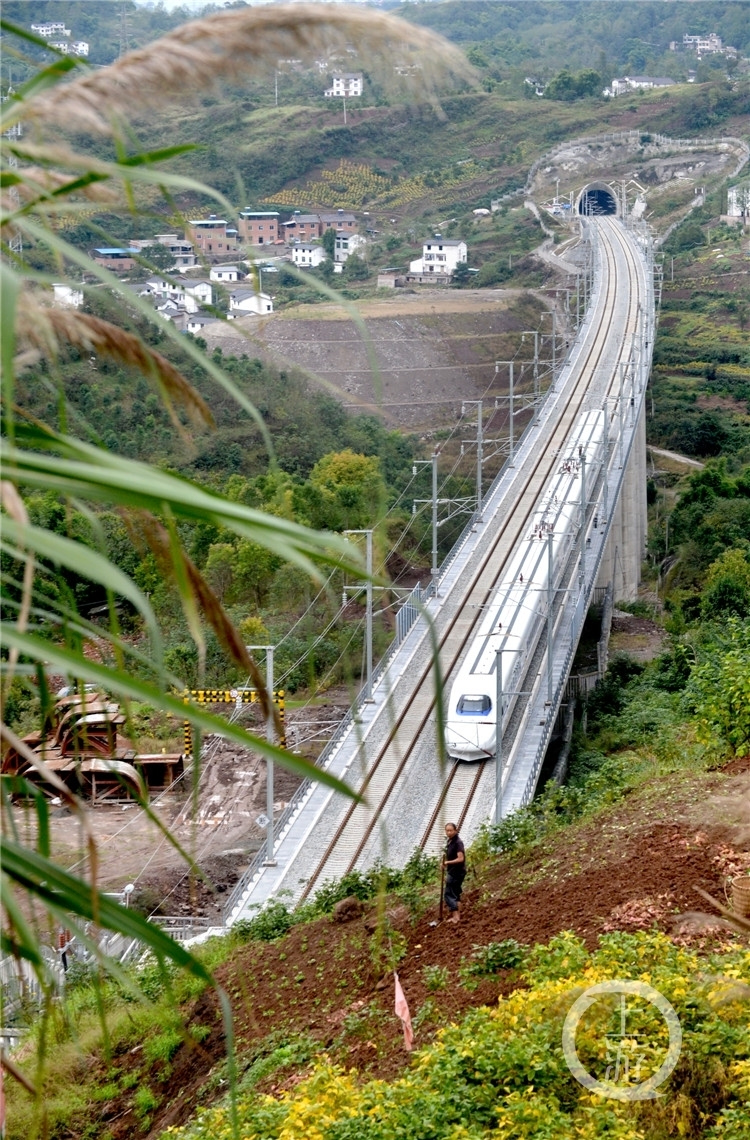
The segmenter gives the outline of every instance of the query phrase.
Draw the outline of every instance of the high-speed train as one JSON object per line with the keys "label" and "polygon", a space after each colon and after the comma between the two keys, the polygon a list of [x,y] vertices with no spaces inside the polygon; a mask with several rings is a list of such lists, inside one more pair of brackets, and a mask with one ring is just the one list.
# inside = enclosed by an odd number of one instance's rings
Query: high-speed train
{"label": "high-speed train", "polygon": [[592,410],[581,414],[525,534],[500,583],[496,586],[478,631],[451,686],[445,733],[447,753],[453,758],[474,761],[496,755],[497,652],[502,649],[502,725],[506,728],[548,612],[549,536],[552,536],[552,589],[557,588],[581,527],[582,478],[587,499],[600,473],[604,455],[605,412]]}

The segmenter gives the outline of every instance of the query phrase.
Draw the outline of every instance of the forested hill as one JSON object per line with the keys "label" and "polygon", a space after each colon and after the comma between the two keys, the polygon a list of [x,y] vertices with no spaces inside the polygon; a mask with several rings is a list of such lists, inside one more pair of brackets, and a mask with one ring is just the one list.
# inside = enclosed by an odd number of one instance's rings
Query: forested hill
{"label": "forested hill", "polygon": [[745,3],[641,2],[590,2],[544,3],[534,2],[494,3],[483,0],[451,0],[445,3],[410,3],[392,6],[399,15],[436,31],[466,48],[472,63],[497,77],[513,66],[557,71],[563,61],[567,67],[624,68],[632,73],[671,75],[685,57],[668,49],[671,41],[681,44],[683,35],[714,32],[743,55],[750,54],[750,24]]}
{"label": "forested hill", "polygon": [[[585,2],[549,3],[521,0],[509,4],[487,0],[457,0],[400,4],[386,0],[382,7],[434,30],[465,48],[474,64],[493,78],[507,78],[508,68],[520,67],[556,71],[564,59],[566,66],[581,68],[623,68],[633,73],[670,74],[685,58],[668,50],[671,41],[681,42],[684,33],[716,33],[742,55],[750,55],[750,24],[745,3],[643,2]],[[63,21],[75,38],[90,41],[90,62],[98,66],[116,60],[123,46],[131,50],[157,38],[183,22],[228,7],[243,7],[243,1],[226,4],[207,4],[201,8],[182,6],[168,9],[161,3],[114,2],[107,0],[9,0],[3,4],[3,18],[21,26],[47,21]]]}

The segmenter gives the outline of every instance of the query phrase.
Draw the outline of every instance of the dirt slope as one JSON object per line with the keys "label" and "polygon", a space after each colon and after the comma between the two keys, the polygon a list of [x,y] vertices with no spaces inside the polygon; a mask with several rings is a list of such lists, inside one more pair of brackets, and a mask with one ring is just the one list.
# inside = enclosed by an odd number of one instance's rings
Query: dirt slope
{"label": "dirt slope", "polygon": [[[563,830],[525,856],[506,857],[468,876],[461,924],[432,926],[438,910],[433,904],[415,922],[404,905],[392,910],[392,924],[405,939],[406,951],[398,971],[417,1026],[417,1045],[426,1043],[439,1026],[519,985],[513,971],[504,971],[470,991],[461,982],[457,967],[473,946],[512,937],[529,944],[544,942],[563,929],[574,930],[591,945],[605,931],[656,927],[699,946],[718,935],[686,933],[675,917],[702,905],[693,887],[699,885],[721,899],[727,872],[750,861],[750,761],[749,757],[722,772],[687,776],[682,773],[652,781],[593,820]],[[293,929],[285,939],[272,944],[248,943],[217,973],[232,1000],[241,1068],[294,1035],[310,1035],[335,1061],[369,1075],[394,1076],[407,1064],[398,1023],[392,1013],[392,975],[379,980],[374,937],[375,918],[372,910],[342,925],[327,917]],[[163,1099],[149,1135],[155,1139],[166,1125],[187,1121],[199,1103],[207,1103],[224,1090],[218,1079],[225,1055],[220,1013],[214,993],[204,993],[187,1014],[188,1023],[211,1028],[202,1045],[182,1046],[163,1076],[157,1067],[149,1072],[149,1084]],[[109,1103],[103,1113],[113,1140],[124,1140],[135,1133],[136,1121],[125,1099]],[[425,966],[442,967],[447,971],[445,988],[428,988]],[[270,1092],[297,1078],[287,1070],[268,1079],[263,1087]],[[119,1066],[137,1068],[138,1056],[116,1058]]]}
{"label": "dirt slope", "polygon": [[517,290],[472,290],[426,289],[414,294],[399,289],[390,297],[356,302],[367,336],[341,306],[330,304],[296,306],[265,318],[249,317],[208,326],[203,334],[210,349],[219,346],[225,354],[257,356],[283,367],[297,366],[349,408],[375,412],[392,424],[414,432],[455,421],[462,399],[479,399],[493,380],[495,361],[516,355],[520,331],[538,327],[543,301],[536,295]]}

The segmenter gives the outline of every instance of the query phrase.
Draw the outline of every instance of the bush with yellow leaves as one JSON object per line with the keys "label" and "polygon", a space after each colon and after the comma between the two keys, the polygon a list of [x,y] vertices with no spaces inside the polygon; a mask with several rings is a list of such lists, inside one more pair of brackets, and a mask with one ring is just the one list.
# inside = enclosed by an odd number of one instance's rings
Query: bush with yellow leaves
{"label": "bush with yellow leaves", "polygon": [[[526,986],[501,999],[496,1007],[472,1009],[460,1024],[447,1025],[415,1058],[410,1068],[397,1081],[362,1080],[324,1058],[311,1075],[280,1097],[254,1096],[239,1102],[238,1110],[242,1140],[500,1140],[648,1140],[659,1121],[671,1120],[669,1135],[735,1140],[750,1133],[750,1033],[746,983],[750,982],[750,952],[730,947],[705,959],[656,932],[606,934],[593,954],[574,933],[564,932],[530,952],[523,975]],[[569,1069],[562,1048],[564,1022],[574,1002],[591,986],[610,981],[641,981],[654,988],[671,1004],[680,1022],[682,1042],[678,1063],[653,1100],[613,1100],[576,1082]],[[669,1028],[660,1010],[646,998],[616,994],[601,995],[581,1018],[575,1036],[576,1051],[587,1073],[613,1090],[634,1092],[662,1065],[669,1043]],[[227,1108],[205,1109],[193,1125],[166,1131],[171,1140],[228,1140],[232,1134]]]}

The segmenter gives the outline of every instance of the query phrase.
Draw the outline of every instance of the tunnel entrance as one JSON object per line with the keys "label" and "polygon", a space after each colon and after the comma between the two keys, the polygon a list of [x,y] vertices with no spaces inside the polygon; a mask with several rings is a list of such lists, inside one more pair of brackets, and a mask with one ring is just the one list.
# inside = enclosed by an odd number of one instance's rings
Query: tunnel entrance
{"label": "tunnel entrance", "polygon": [[579,196],[578,205],[578,213],[587,216],[602,216],[619,214],[619,207],[617,198],[614,192],[605,183],[592,183],[585,187]]}

